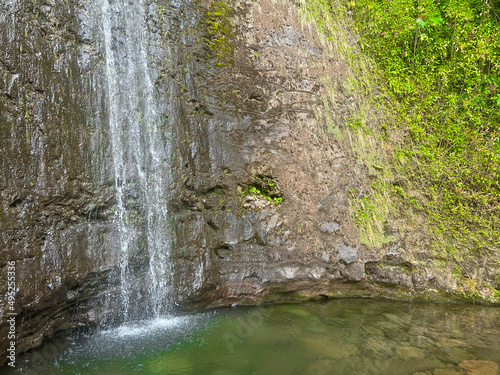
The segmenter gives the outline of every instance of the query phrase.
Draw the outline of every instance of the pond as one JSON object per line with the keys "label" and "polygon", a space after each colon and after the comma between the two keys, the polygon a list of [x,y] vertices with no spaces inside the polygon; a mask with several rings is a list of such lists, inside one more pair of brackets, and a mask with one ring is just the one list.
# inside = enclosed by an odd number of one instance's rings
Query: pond
{"label": "pond", "polygon": [[65,349],[50,361],[46,360],[63,339],[50,344],[25,359],[27,364],[21,373],[52,374],[108,374],[243,375],[275,374],[320,375],[324,374],[357,375],[424,375],[458,375],[459,366],[476,366],[480,372],[462,372],[469,374],[494,374],[500,360],[500,308],[472,305],[433,304],[359,299],[339,299],[297,304],[275,305],[262,307],[222,309],[206,313],[172,317],[139,323],[90,334],[80,334],[66,339]]}

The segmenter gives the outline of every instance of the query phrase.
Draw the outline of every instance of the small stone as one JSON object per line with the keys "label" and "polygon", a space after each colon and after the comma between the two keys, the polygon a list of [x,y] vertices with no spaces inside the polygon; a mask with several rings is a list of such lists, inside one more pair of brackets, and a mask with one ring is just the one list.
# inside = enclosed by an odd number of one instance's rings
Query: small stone
{"label": "small stone", "polygon": [[498,363],[490,361],[478,360],[464,360],[457,365],[461,373],[467,375],[499,375],[499,367]]}
{"label": "small stone", "polygon": [[430,330],[426,330],[424,334],[427,337],[434,340],[438,340],[440,336],[439,335],[439,334],[435,332]]}
{"label": "small stone", "polygon": [[423,336],[424,334],[424,328],[419,326],[411,326],[409,330],[408,329],[408,334],[414,336]]}
{"label": "small stone", "polygon": [[440,351],[436,353],[436,358],[444,362],[458,363],[465,359],[473,359],[473,355],[461,348],[455,347],[443,346]]}
{"label": "small stone", "polygon": [[381,321],[377,323],[377,326],[381,329],[386,333],[396,333],[400,332],[400,326],[391,322],[383,321]]}
{"label": "small stone", "polygon": [[384,316],[387,320],[399,325],[403,323],[403,319],[400,317],[396,315],[388,313],[384,314]]}
{"label": "small stone", "polygon": [[314,280],[320,280],[323,275],[324,274],[326,269],[323,267],[316,266],[311,269],[308,274],[309,277]]}
{"label": "small stone", "polygon": [[289,280],[294,279],[300,268],[291,266],[287,266],[280,270],[282,274],[285,278]]}
{"label": "small stone", "polygon": [[376,356],[394,356],[394,349],[391,341],[387,339],[383,336],[372,336],[374,337],[369,337],[362,342],[362,347],[364,351],[368,351],[372,353]]}
{"label": "small stone", "polygon": [[441,337],[438,343],[436,343],[436,346],[440,347],[440,348],[445,346],[454,347],[469,347],[469,345],[465,342],[461,340],[456,339],[452,339]]}
{"label": "small stone", "polygon": [[356,345],[347,343],[343,343],[331,340],[327,338],[304,338],[303,341],[307,346],[308,348],[321,357],[326,358],[340,359],[349,357],[358,353],[358,349]]}
{"label": "small stone", "polygon": [[363,330],[371,336],[376,336],[383,337],[384,335],[383,331],[382,331],[379,329],[372,326],[370,326],[366,325],[368,326],[363,326]]}
{"label": "small stone", "polygon": [[419,358],[425,358],[425,352],[421,349],[413,347],[408,346],[406,347],[401,347],[397,349],[397,353],[402,360],[407,360]]}
{"label": "small stone", "polygon": [[338,223],[334,222],[325,222],[320,225],[320,230],[323,232],[329,233],[331,234],[339,230],[340,229],[340,225]]}
{"label": "small stone", "polygon": [[453,369],[435,369],[433,373],[433,375],[461,375],[460,373]]}
{"label": "small stone", "polygon": [[358,253],[358,247],[351,247],[341,242],[337,249],[338,251],[339,256],[339,260],[343,261],[345,264],[349,264],[355,262],[359,260]]}
{"label": "small stone", "polygon": [[354,281],[361,281],[365,276],[365,268],[364,264],[359,262],[357,262],[349,264],[345,271],[345,273],[349,280]]}
{"label": "small stone", "polygon": [[415,336],[410,338],[410,344],[413,346],[423,349],[434,347],[434,341],[424,336]]}

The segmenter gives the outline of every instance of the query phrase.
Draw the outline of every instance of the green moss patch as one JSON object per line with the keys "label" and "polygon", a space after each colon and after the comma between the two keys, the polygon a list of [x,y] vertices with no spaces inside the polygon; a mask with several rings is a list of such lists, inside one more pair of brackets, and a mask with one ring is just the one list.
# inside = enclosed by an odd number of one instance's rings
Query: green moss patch
{"label": "green moss patch", "polygon": [[216,65],[221,66],[232,65],[232,55],[234,48],[232,41],[234,30],[230,20],[231,14],[231,9],[224,1],[218,1],[213,3],[210,9],[206,12],[205,23],[208,36],[205,39],[205,46],[207,50],[207,56],[211,58],[215,58],[217,61]]}

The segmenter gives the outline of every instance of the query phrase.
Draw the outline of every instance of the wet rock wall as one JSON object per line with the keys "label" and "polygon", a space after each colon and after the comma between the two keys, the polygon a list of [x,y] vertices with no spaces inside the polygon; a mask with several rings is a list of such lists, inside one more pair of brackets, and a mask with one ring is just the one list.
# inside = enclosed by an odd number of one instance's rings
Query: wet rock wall
{"label": "wet rock wall", "polygon": [[[102,285],[108,285],[108,276],[114,266],[112,248],[110,218],[114,195],[108,171],[109,159],[106,136],[100,123],[104,116],[91,116],[92,112],[102,111],[102,93],[95,92],[92,72],[96,59],[93,41],[82,33],[79,21],[84,15],[83,4],[76,1],[67,2],[5,1],[0,4],[0,139],[1,157],[0,176],[1,218],[0,294],[6,297],[7,287],[5,267],[8,261],[15,261],[16,285],[15,308],[18,339],[17,350],[22,352],[41,343],[42,339],[56,331],[88,323],[93,317],[75,315],[75,311],[103,292]],[[7,326],[3,318],[0,328],[0,337],[6,337]],[[6,317],[7,307],[5,298],[0,306],[2,316]],[[8,341],[2,339],[0,349],[3,354]]]}

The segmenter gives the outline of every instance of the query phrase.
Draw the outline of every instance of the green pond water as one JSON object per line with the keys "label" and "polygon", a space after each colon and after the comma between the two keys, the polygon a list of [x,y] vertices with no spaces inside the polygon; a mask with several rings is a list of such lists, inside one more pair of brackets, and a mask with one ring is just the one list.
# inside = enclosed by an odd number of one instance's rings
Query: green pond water
{"label": "green pond water", "polygon": [[330,374],[351,375],[434,374],[437,369],[447,369],[450,375],[462,360],[486,360],[500,363],[500,308],[471,305],[450,305],[351,299],[309,303],[268,306],[264,307],[224,309],[208,313],[143,322],[105,331],[70,338],[55,359],[47,360],[57,345],[50,344],[40,350],[41,355],[26,356],[22,373],[53,374],[88,374],[215,375],[300,374],[315,375]]}

